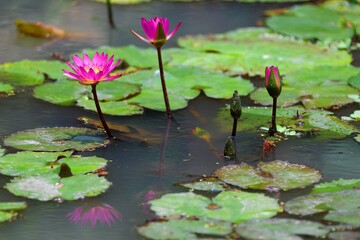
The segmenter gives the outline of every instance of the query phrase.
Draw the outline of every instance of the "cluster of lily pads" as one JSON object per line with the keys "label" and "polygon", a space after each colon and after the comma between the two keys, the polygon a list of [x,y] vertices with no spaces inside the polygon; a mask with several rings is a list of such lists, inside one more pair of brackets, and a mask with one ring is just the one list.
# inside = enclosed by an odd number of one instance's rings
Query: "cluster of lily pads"
{"label": "cluster of lily pads", "polygon": [[[42,201],[56,200],[57,201],[81,199],[85,197],[96,196],[102,193],[110,187],[111,183],[102,176],[98,176],[97,171],[106,167],[108,161],[100,157],[93,156],[85,157],[75,154],[74,151],[90,151],[98,147],[104,146],[107,142],[98,131],[84,128],[40,128],[16,133],[5,138],[3,143],[7,146],[12,147],[21,151],[0,156],[0,173],[4,175],[14,177],[4,187],[14,195]],[[23,210],[26,206],[25,202],[9,202],[5,203],[0,203],[5,208],[0,208],[0,222],[7,220],[14,219],[17,215],[15,210]]]}
{"label": "cluster of lily pads", "polygon": [[[354,139],[360,141],[359,129],[350,123],[342,121],[329,111],[315,109],[320,108],[332,109],[351,103],[359,103],[360,69],[351,65],[352,57],[344,48],[355,47],[351,40],[359,30],[360,22],[355,16],[360,13],[360,7],[345,1],[330,1],[316,6],[305,5],[287,10],[284,15],[269,17],[265,23],[271,28],[245,28],[221,34],[182,37],[179,41],[180,48],[164,49],[164,68],[172,110],[184,109],[190,100],[194,99],[202,92],[210,98],[229,99],[236,88],[240,96],[249,96],[254,102],[265,106],[272,105],[264,88],[255,88],[254,83],[244,78],[262,76],[265,66],[275,65],[282,69],[284,86],[277,103],[284,108],[278,109],[278,124],[291,132],[316,135],[320,137],[342,138],[358,132]],[[358,187],[360,180],[343,180],[315,185],[311,194],[290,200],[284,206],[275,199],[261,193],[247,192],[239,189],[278,191],[304,187],[319,181],[321,177],[318,171],[305,166],[276,160],[270,163],[259,163],[256,167],[245,164],[222,167],[214,172],[215,179],[201,179],[195,183],[180,184],[196,190],[221,191],[212,199],[191,192],[168,194],[150,202],[152,210],[162,219],[137,228],[140,234],[151,239],[168,239],[170,232],[174,239],[195,239],[202,236],[217,236],[221,238],[238,238],[256,239],[263,235],[270,239],[302,239],[298,235],[307,235],[340,239],[339,235],[357,236],[356,232],[337,232],[337,225],[329,227],[319,223],[298,219],[297,215],[301,216],[325,212],[324,220],[350,224],[342,227],[348,229],[360,226],[358,210],[360,197]],[[111,185],[106,179],[97,175],[96,171],[106,166],[106,160],[98,157],[85,157],[74,155],[74,151],[87,151],[107,143],[97,131],[83,128],[41,128],[12,134],[4,139],[4,144],[23,151],[0,156],[0,173],[14,178],[4,187],[15,195],[45,201],[57,199],[72,200],[100,194]],[[98,86],[98,96],[104,114],[120,116],[143,114],[146,108],[165,112],[155,50],[151,48],[143,49],[130,45],[121,47],[104,47],[82,51],[92,57],[97,51],[123,58],[123,67],[117,70],[124,77]],[[5,82],[0,84],[0,93],[15,94],[20,87],[34,86],[33,97],[50,103],[65,106],[77,106],[96,112],[90,89],[66,78],[61,74],[66,64],[60,61],[23,60],[0,65],[0,77]],[[238,131],[256,131],[262,127],[267,127],[271,110],[265,107],[244,107]],[[0,221],[15,218],[16,210],[25,208],[25,203],[1,203],[0,208]],[[221,129],[227,130],[230,121],[229,108],[219,110],[217,121]],[[285,210],[290,218],[270,218]],[[293,23],[300,21],[301,27],[289,28]],[[358,113],[354,112],[350,117],[358,121]],[[326,23],[339,28],[328,30]]]}

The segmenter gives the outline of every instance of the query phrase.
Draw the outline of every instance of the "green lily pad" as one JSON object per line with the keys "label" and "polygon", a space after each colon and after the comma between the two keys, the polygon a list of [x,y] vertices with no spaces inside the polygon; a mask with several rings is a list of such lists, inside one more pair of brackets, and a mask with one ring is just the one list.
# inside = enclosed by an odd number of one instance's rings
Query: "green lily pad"
{"label": "green lily pad", "polygon": [[43,83],[45,79],[44,74],[47,74],[50,78],[55,79],[62,77],[62,68],[64,68],[65,64],[58,61],[38,60],[20,60],[22,61],[12,62],[0,64],[0,77],[3,81],[12,85],[19,86],[31,86],[38,85]]}
{"label": "green lily pad", "polygon": [[5,185],[5,188],[15,195],[32,199],[36,199],[42,201],[48,201],[56,198],[60,198],[66,200],[74,200],[89,197],[96,196],[102,193],[110,187],[111,183],[102,177],[98,177],[96,174],[78,175],[65,178],[61,178],[55,174],[23,177],[23,178],[19,177],[15,178]]}
{"label": "green lily pad", "polygon": [[[172,55],[173,59],[169,64],[196,66],[209,69],[208,65],[214,55],[215,57],[210,65],[215,67],[214,71],[226,70],[228,74],[248,74],[251,76],[264,74],[264,70],[266,66],[275,65],[282,69],[282,74],[286,74],[300,69],[313,68],[317,66],[326,65],[330,66],[347,65],[351,64],[351,56],[344,51],[339,51],[332,48],[328,48],[284,37],[280,35],[272,34],[268,29],[262,28],[251,28],[247,29],[241,29],[223,34],[207,36],[191,36],[180,38],[179,42],[180,46],[192,51],[196,58],[196,51],[203,52],[209,52],[203,56],[209,58],[204,61],[194,61],[188,60],[183,64],[181,55],[179,60],[176,59],[179,54]],[[225,63],[220,61],[219,56],[232,56],[237,58],[224,59]],[[220,63],[217,69],[216,63]]]}
{"label": "green lily pad", "polygon": [[360,73],[360,69],[350,65],[345,65],[343,66],[319,66],[312,68],[299,70],[294,72],[289,73],[282,79],[282,83],[288,86],[302,88],[306,85],[307,88],[311,86],[323,84],[341,84],[346,85],[348,82],[348,80]]}
{"label": "green lily pad", "polygon": [[[121,116],[125,116],[141,114],[143,113],[143,108],[139,106],[128,101],[109,101],[107,102],[100,102],[101,109],[104,114]],[[77,105],[84,108],[88,110],[91,110],[96,112],[96,107],[94,101],[90,99],[85,98],[83,99],[78,100]]]}
{"label": "green lily pad", "polygon": [[231,223],[212,219],[204,218],[194,220],[196,219],[171,219],[167,221],[157,222],[151,222],[137,228],[137,230],[142,236],[146,238],[160,240],[164,240],[169,239],[170,235],[172,239],[198,239],[197,234],[205,235],[218,236],[226,236],[232,232],[232,228]]}
{"label": "green lily pad", "polygon": [[6,137],[4,141],[5,146],[9,146],[18,149],[22,150],[37,151],[61,151],[70,150],[87,151],[99,147],[105,146],[108,141],[103,139],[99,132],[95,130],[85,128],[61,127],[56,127],[54,128],[39,128],[15,133]]}
{"label": "green lily pad", "polygon": [[305,39],[334,40],[338,40],[351,39],[354,34],[354,29],[347,27],[342,24],[344,20],[342,14],[336,11],[319,6],[305,5],[303,6],[296,6],[292,8],[283,15],[272,16],[265,21],[267,25],[276,32]]}
{"label": "green lily pad", "polygon": [[324,218],[324,220],[337,222],[342,223],[350,224],[358,226],[360,226],[360,210],[353,210],[349,211],[341,211],[331,212],[327,214]]}
{"label": "green lily pad", "polygon": [[356,88],[356,89],[360,90],[360,74],[356,75],[348,79],[348,84]]}
{"label": "green lily pad", "polygon": [[216,178],[211,177],[207,177],[205,178],[201,178],[195,181],[178,183],[177,185],[191,189],[203,191],[217,192],[224,191],[229,189],[229,187],[221,181],[220,181]]}
{"label": "green lily pad", "polygon": [[[289,108],[277,108],[277,124],[299,132],[311,134],[315,134],[323,138],[341,138],[350,135],[355,132],[360,131],[350,124],[342,121],[336,117],[332,116],[331,112],[319,110],[306,110],[296,107],[291,107]],[[271,118],[271,108],[243,107],[242,110],[243,112],[238,124],[237,131],[256,131],[261,127],[266,127],[270,126]],[[225,131],[233,120],[229,113],[228,107],[220,109],[216,120],[221,127],[219,128]]]}
{"label": "green lily pad", "polygon": [[271,219],[258,219],[238,224],[236,228],[236,232],[242,237],[246,239],[258,239],[277,240],[281,239],[298,240],[303,239],[299,235],[304,235],[318,237],[325,237],[329,231],[327,227],[320,223],[305,220],[287,219],[280,219],[275,218]]}
{"label": "green lily pad", "polygon": [[292,214],[301,215],[308,215],[316,213],[331,211],[354,211],[360,209],[360,190],[342,190],[344,191],[329,192],[325,192],[314,194],[307,195],[295,198],[285,203],[285,209],[288,213]]}
{"label": "green lily pad", "polygon": [[346,231],[344,232],[333,232],[328,235],[328,238],[331,240],[356,240],[360,239],[360,232],[354,232]]}
{"label": "green lily pad", "polygon": [[272,190],[274,189],[287,190],[306,186],[317,182],[321,179],[321,175],[318,171],[303,165],[293,164],[286,162],[277,160],[269,163],[260,162],[256,168],[245,163],[238,165],[231,165],[225,166],[215,171],[215,176],[226,183],[243,188],[258,189],[268,189]]}
{"label": "green lily pad", "polygon": [[71,106],[75,104],[77,99],[81,98],[82,95],[86,94],[90,94],[91,89],[83,85],[79,84],[79,82],[74,80],[71,81],[67,80],[61,79],[53,83],[47,83],[40,86],[34,88],[34,97],[54,104],[65,106]]}
{"label": "green lily pad", "polygon": [[190,192],[186,193],[181,193],[167,194],[158,199],[153,200],[150,202],[152,210],[159,216],[173,216],[171,215],[185,216],[208,217],[221,220],[238,223],[255,218],[270,218],[283,210],[278,204],[276,200],[259,193],[250,193],[239,191],[224,191],[211,200],[205,197]]}
{"label": "green lily pad", "polygon": [[27,206],[25,202],[0,202],[0,223],[3,222],[13,220],[18,214],[16,211],[24,210]]}
{"label": "green lily pad", "polygon": [[350,113],[350,117],[356,120],[356,121],[360,121],[360,110],[355,110],[351,115]]}
{"label": "green lily pad", "polygon": [[[27,151],[23,152],[18,152],[14,154],[8,154],[4,156],[0,157],[0,173],[4,175],[13,176],[24,176],[40,174],[46,173],[50,173],[60,166],[60,164],[65,163],[70,167],[73,174],[75,175],[82,174],[90,172],[97,170],[106,166],[107,161],[102,158],[93,156],[91,157],[71,156],[72,152],[30,152]],[[62,158],[55,162],[60,155]]]}
{"label": "green lily pad", "polygon": [[[336,84],[337,85],[324,85],[320,85],[312,86],[306,89],[297,87],[284,87],[281,94],[278,98],[278,106],[287,107],[295,104],[301,102],[305,107],[309,109],[316,108],[329,108],[333,106],[343,106],[354,101],[348,97],[348,95],[357,94],[359,91],[349,86]],[[268,94],[265,88],[260,88],[253,92],[249,97],[256,102],[266,106],[272,105],[272,98]]]}
{"label": "green lily pad", "polygon": [[[129,45],[125,46],[119,47],[114,47],[104,46],[100,48],[94,49],[86,49],[81,52],[86,53],[91,57],[97,52],[104,52],[110,55],[108,56],[114,55],[114,59],[121,59],[125,62],[132,67],[141,68],[143,69],[148,68],[158,68],[158,62],[157,53],[156,49],[152,47],[146,48],[140,48],[133,45]],[[163,53],[162,56],[163,64],[169,61],[170,57]],[[134,35],[134,41],[136,38]]]}
{"label": "green lily pad", "polygon": [[360,134],[357,134],[354,138],[356,141],[360,143]]}
{"label": "green lily pad", "polygon": [[9,84],[0,83],[0,93],[5,93],[9,95],[11,95],[13,92],[14,88]]}
{"label": "green lily pad", "polygon": [[345,190],[358,189],[360,188],[360,179],[338,179],[340,180],[336,180],[329,182],[323,182],[325,183],[316,184],[312,190],[312,193],[332,192],[333,192]]}

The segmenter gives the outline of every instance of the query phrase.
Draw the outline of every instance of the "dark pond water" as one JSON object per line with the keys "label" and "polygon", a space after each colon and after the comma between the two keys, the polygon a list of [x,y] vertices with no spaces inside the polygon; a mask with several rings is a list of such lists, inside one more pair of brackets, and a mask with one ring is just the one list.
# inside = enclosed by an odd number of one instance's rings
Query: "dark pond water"
{"label": "dark pond water", "polygon": [[[173,183],[194,179],[188,176],[210,174],[217,168],[229,163],[219,159],[204,141],[193,136],[191,130],[197,126],[211,131],[214,147],[221,152],[227,135],[218,129],[214,123],[214,118],[218,109],[227,102],[200,97],[189,103],[188,109],[174,112],[177,122],[168,123],[165,114],[147,110],[143,116],[127,117],[107,117],[107,121],[139,127],[153,132],[163,139],[168,139],[165,145],[162,140],[158,143],[143,143],[133,140],[121,140],[112,142],[109,146],[83,155],[96,155],[110,160],[108,180],[114,183],[108,192],[96,198],[72,202],[55,203],[26,200],[29,206],[22,218],[11,223],[0,224],[0,239],[18,240],[61,239],[142,239],[135,231],[136,226],[145,222],[148,217],[147,212],[142,205],[147,192],[154,191],[159,195],[170,192],[186,191]],[[114,6],[114,14],[117,27],[114,31],[108,27],[105,5],[90,1],[58,0],[39,1],[21,0],[12,1],[0,0],[0,63],[28,58],[33,59],[49,59],[52,52],[67,54],[85,48],[111,45],[118,46],[132,43],[144,47],[148,47],[130,34],[129,29],[140,30],[140,17],[168,16],[173,23],[183,19],[183,23],[176,37],[188,34],[220,33],[242,27],[254,26],[263,19],[262,12],[267,9],[290,6],[285,4],[245,4],[226,2],[209,1],[197,3],[171,3],[157,2],[132,6]],[[284,141],[278,145],[276,151],[269,156],[267,160],[279,159],[308,165],[322,171],[324,180],[330,180],[340,178],[358,178],[360,170],[359,158],[360,154],[360,146],[350,138],[318,142],[311,137]],[[68,126],[84,126],[75,119],[81,116],[97,118],[97,114],[73,107],[60,107],[34,99],[31,95],[31,89],[22,89],[14,96],[0,99],[0,138],[17,131],[41,127]],[[122,215],[122,220],[118,220],[110,227],[98,224],[94,227],[71,223],[65,216],[79,206],[88,206],[102,203],[109,204]],[[17,18],[33,21],[40,21],[51,24],[75,33],[79,32],[87,36],[73,39],[53,40],[34,39],[17,33],[12,21]],[[262,138],[256,134],[239,134],[237,145],[239,153],[239,161],[256,162],[262,154]],[[17,201],[22,199],[14,196],[0,188],[0,201]],[[278,197],[283,200],[302,194],[306,189],[280,193]],[[341,110],[338,115],[350,114],[358,106],[352,105]],[[10,180],[6,177],[0,176],[0,187]],[[167,46],[176,46],[176,40],[167,42]],[[358,51],[354,64],[360,67]],[[243,98],[244,105],[251,104],[249,99]],[[201,118],[194,117],[194,112],[201,114]]]}

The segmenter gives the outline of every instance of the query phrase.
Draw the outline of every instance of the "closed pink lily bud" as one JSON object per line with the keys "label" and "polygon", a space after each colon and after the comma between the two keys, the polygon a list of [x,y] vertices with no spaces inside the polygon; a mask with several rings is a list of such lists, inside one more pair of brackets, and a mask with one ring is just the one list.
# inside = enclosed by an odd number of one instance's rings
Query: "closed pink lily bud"
{"label": "closed pink lily bud", "polygon": [[281,81],[281,77],[278,68],[275,66],[269,66],[271,67],[266,67],[265,72],[265,82],[266,88],[268,92],[271,97],[276,98],[280,95],[282,88]]}

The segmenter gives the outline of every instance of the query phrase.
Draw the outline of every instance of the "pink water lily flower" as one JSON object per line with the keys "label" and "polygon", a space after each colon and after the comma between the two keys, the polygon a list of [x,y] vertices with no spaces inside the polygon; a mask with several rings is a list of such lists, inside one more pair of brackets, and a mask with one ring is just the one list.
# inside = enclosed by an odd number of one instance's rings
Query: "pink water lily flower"
{"label": "pink water lily flower", "polygon": [[167,18],[156,17],[151,19],[147,20],[144,18],[141,19],[143,30],[147,38],[147,39],[143,37],[134,31],[132,29],[131,31],[133,34],[143,41],[151,44],[158,48],[159,48],[176,33],[180,26],[182,22],[180,21],[175,28],[170,34],[169,31],[169,23],[168,18]]}
{"label": "pink water lily flower", "polygon": [[71,62],[67,62],[68,66],[70,66],[73,72],[63,69],[63,75],[64,75],[70,78],[78,80],[82,84],[87,85],[91,85],[99,83],[97,82],[110,81],[118,78],[123,74],[110,75],[111,72],[120,64],[121,60],[114,62],[114,54],[108,59],[108,55],[103,52],[100,54],[96,52],[92,60],[91,60],[87,54],[84,54],[82,58],[77,55],[73,56],[72,59],[75,65],[75,67]]}

